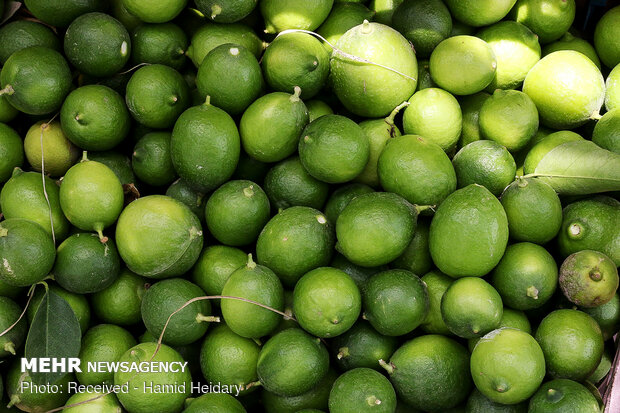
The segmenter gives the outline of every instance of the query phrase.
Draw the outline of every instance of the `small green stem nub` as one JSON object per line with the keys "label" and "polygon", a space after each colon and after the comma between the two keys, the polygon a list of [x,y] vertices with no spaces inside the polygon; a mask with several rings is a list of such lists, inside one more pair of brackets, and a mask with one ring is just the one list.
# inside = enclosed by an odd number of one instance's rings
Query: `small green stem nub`
{"label": "small green stem nub", "polygon": [[215,19],[220,13],[221,15],[222,10],[221,6],[217,5],[213,5],[211,9],[211,19]]}
{"label": "small green stem nub", "polygon": [[341,348],[340,348],[338,353],[337,355],[337,359],[340,360],[343,358],[351,356],[350,355],[348,347],[343,347]]}
{"label": "small green stem nub", "polygon": [[592,120],[599,121],[602,117],[602,115],[597,111],[590,116],[591,121]]}
{"label": "small green stem nub", "polygon": [[389,363],[386,362],[382,359],[381,359],[378,361],[380,366],[386,370],[389,374],[392,374],[394,372],[395,368],[395,367],[391,362]]}
{"label": "small green stem nub", "polygon": [[389,125],[391,126],[395,126],[394,123],[395,116],[400,112],[400,110],[408,106],[410,102],[406,101],[405,101],[399,105],[395,108],[393,110],[388,117],[385,118],[385,122]]}
{"label": "small green stem nub", "polygon": [[293,102],[297,102],[300,100],[300,96],[302,92],[301,88],[298,86],[294,86],[294,94],[291,96],[290,101]]}
{"label": "small green stem nub", "polygon": [[87,154],[87,151],[83,151],[81,162],[84,162],[89,161]]}
{"label": "small green stem nub", "polygon": [[208,106],[209,105],[211,105],[211,99],[210,95],[207,95],[205,101],[205,103],[204,104]]}
{"label": "small green stem nub", "polygon": [[206,316],[200,313],[199,312],[196,316],[196,320],[198,323],[205,322],[211,323],[213,322],[217,323],[221,322],[221,321],[220,317],[216,316]]}
{"label": "small green stem nub", "polygon": [[256,268],[256,264],[253,260],[252,258],[252,254],[251,253],[247,255],[249,256],[248,257],[247,264],[246,263],[247,268],[252,270]]}
{"label": "small green stem nub", "polygon": [[536,300],[538,299],[539,290],[534,286],[531,286],[527,288],[526,293],[527,296]]}
{"label": "small green stem nub", "polygon": [[9,341],[10,342],[5,343],[4,348],[5,351],[13,355],[16,355],[16,351],[15,348],[14,343]]}
{"label": "small green stem nub", "polygon": [[21,397],[20,399],[19,395],[15,394],[10,397],[10,401],[7,405],[7,409],[8,407],[9,409],[16,405],[21,403]]}
{"label": "small green stem nub", "polygon": [[379,405],[381,404],[381,400],[379,400],[376,396],[372,395],[366,398],[367,404],[370,406],[374,406]]}
{"label": "small green stem nub", "polygon": [[243,189],[243,192],[245,196],[249,198],[253,196],[254,194],[253,185],[251,185]]}
{"label": "small green stem nub", "polygon": [[8,235],[8,229],[0,227],[0,237],[4,237]]}
{"label": "small green stem nub", "polygon": [[425,211],[429,210],[433,212],[435,211],[436,206],[434,205],[414,205],[414,207],[418,214],[419,214]]}
{"label": "small green stem nub", "polygon": [[361,32],[365,34],[367,34],[371,32],[371,28],[370,23],[368,20],[364,20],[362,24],[362,27]]}
{"label": "small green stem nub", "polygon": [[0,92],[0,96],[5,95],[13,95],[15,92],[12,86],[10,84],[6,86],[4,87],[6,88],[1,89]]}
{"label": "small green stem nub", "polygon": [[262,346],[262,344],[261,340],[257,338],[255,338],[251,339],[259,346]]}

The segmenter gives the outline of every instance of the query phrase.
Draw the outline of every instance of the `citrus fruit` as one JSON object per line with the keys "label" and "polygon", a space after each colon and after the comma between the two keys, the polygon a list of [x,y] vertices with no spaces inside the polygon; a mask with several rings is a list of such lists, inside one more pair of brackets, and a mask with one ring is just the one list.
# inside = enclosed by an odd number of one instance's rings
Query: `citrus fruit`
{"label": "citrus fruit", "polygon": [[535,336],[543,351],[545,357],[548,375],[554,378],[566,378],[574,380],[582,380],[588,377],[597,367],[602,357],[604,344],[601,329],[593,318],[581,311],[569,309],[560,309],[550,313],[543,319],[538,328]]}
{"label": "citrus fruit", "polygon": [[90,160],[99,162],[105,165],[115,173],[122,185],[134,184],[136,182],[136,178],[132,169],[130,158],[116,151],[106,151],[102,152],[91,152],[87,154]]}
{"label": "citrus fruit", "polygon": [[502,300],[498,292],[488,283],[480,278],[474,277],[464,277],[453,282],[445,292],[441,300],[441,315],[446,325],[451,332],[459,337],[468,338],[480,337],[499,326],[503,311]]}
{"label": "citrus fruit", "polygon": [[554,379],[543,384],[530,400],[529,405],[528,412],[533,413],[542,413],[568,411],[577,411],[585,413],[594,413],[600,411],[599,403],[589,389],[583,385],[575,381],[566,379]]}
{"label": "citrus fruit", "polygon": [[265,226],[261,232],[256,244],[257,262],[273,270],[286,286],[293,286],[302,275],[315,268],[328,265],[334,245],[334,230],[332,225],[328,223],[327,219],[320,211],[307,207],[296,206],[284,210],[273,217]]}
{"label": "citrus fruit", "polygon": [[[483,40],[472,36],[460,35],[445,39],[436,47],[430,57],[430,72],[433,80],[442,88],[455,95],[470,95],[484,90],[495,78],[497,63],[495,55],[490,45]],[[454,67],[459,67],[459,71],[455,72]]]}
{"label": "citrus fruit", "polygon": [[575,36],[569,32],[566,32],[561,38],[544,46],[542,50],[542,55],[545,56],[556,51],[563,50],[574,50],[586,55],[600,70],[601,66],[601,62],[594,47],[586,40]]}
{"label": "citrus fruit", "polygon": [[141,320],[141,302],[147,286],[143,278],[126,269],[122,269],[117,279],[110,285],[106,288],[95,293],[91,297],[91,302],[94,312],[101,321],[112,324],[123,326],[133,325]]}
{"label": "citrus fruit", "polygon": [[368,162],[370,146],[368,138],[363,130],[353,121],[343,116],[337,115],[325,115],[311,122],[302,132],[302,137],[299,141],[299,154],[301,162],[310,175],[322,181],[330,183],[340,183],[350,181],[362,172]]}
{"label": "citrus fruit", "polygon": [[498,197],[508,185],[514,180],[516,172],[516,165],[514,159],[505,147],[494,141],[488,140],[478,140],[467,145],[457,152],[453,159],[453,163],[457,178],[457,186],[460,188],[473,184],[478,184],[483,186]]}
{"label": "citrus fruit", "polygon": [[175,199],[183,203],[190,208],[191,211],[197,216],[202,219],[203,218],[203,214],[207,199],[203,193],[192,188],[187,182],[182,179],[178,179],[170,185],[166,191],[166,195]]}
{"label": "citrus fruit", "polygon": [[143,136],[138,142],[134,148],[132,156],[132,168],[136,175],[141,181],[153,186],[164,186],[168,185],[174,181],[176,177],[176,173],[172,164],[170,149],[170,144],[171,134],[168,132],[151,132]]}
{"label": "citrus fruit", "polygon": [[199,67],[203,59],[211,50],[220,45],[227,43],[237,44],[246,48],[259,58],[263,51],[263,43],[250,27],[240,23],[222,24],[215,23],[201,25],[198,30],[194,33],[188,48],[186,54],[192,61],[196,67]]}
{"label": "citrus fruit", "polygon": [[620,108],[611,110],[604,115],[597,123],[592,134],[592,141],[601,147],[616,153],[620,154]]}
{"label": "citrus fruit", "polygon": [[144,22],[149,23],[162,23],[170,21],[178,15],[185,7],[188,0],[122,0],[123,4],[127,11],[137,17]]}
{"label": "citrus fruit", "polygon": [[496,89],[514,89],[520,86],[529,71],[541,57],[541,48],[536,35],[523,24],[512,21],[502,21],[481,30],[477,36],[488,43],[496,57],[497,63],[496,76],[486,89],[490,92]]}
{"label": "citrus fruit", "polygon": [[375,267],[363,267],[352,263],[343,255],[336,252],[329,266],[340,269],[349,275],[354,281],[360,290],[361,292],[370,277],[377,273],[389,269],[386,265]]}
{"label": "citrus fruit", "polygon": [[590,383],[595,385],[601,383],[602,381],[607,375],[611,369],[612,361],[613,363],[614,354],[612,350],[608,347],[606,347],[602,358],[600,363],[595,372],[591,374],[588,378],[586,382]]}
{"label": "citrus fruit", "polygon": [[[504,253],[508,239],[508,225],[506,215],[499,201],[485,188],[479,185],[473,184],[456,191],[446,198],[438,208],[431,223],[429,239],[429,249],[435,265],[443,272],[451,277],[476,276],[483,276],[496,266]],[[487,230],[494,227],[493,231]]]}
{"label": "citrus fruit", "polygon": [[202,98],[210,95],[212,104],[232,115],[240,114],[263,93],[264,82],[260,66],[255,56],[248,50],[242,46],[226,43],[215,48],[208,53],[200,65],[196,77],[196,85]]}
{"label": "citrus fruit", "polygon": [[474,389],[467,400],[467,403],[464,410],[468,413],[527,413],[527,402],[520,403],[515,405],[507,405],[495,402],[489,399],[478,390]]}
{"label": "citrus fruit", "polygon": [[541,121],[544,125],[557,129],[569,129],[582,125],[592,116],[597,114],[603,103],[605,96],[605,82],[600,72],[594,63],[584,55],[578,52],[569,50],[562,50],[550,54],[541,59],[528,73],[523,86],[523,90],[535,103],[539,113]]}
{"label": "citrus fruit", "polygon": [[610,111],[616,108],[620,108],[620,63],[610,72],[606,81],[606,87],[605,106],[608,111]]}
{"label": "citrus fruit", "polygon": [[570,255],[565,259],[560,268],[559,284],[565,296],[573,303],[581,307],[591,308],[600,306],[609,302],[614,297],[619,284],[617,267],[613,261],[605,255],[599,252],[591,250],[583,250]]}
{"label": "citrus fruit", "polygon": [[200,0],[196,1],[197,9],[213,21],[224,23],[233,23],[243,19],[253,11],[257,4],[257,0],[236,0],[224,2],[220,0]]}
{"label": "citrus fruit", "polygon": [[378,370],[381,368],[378,361],[379,359],[388,360],[397,348],[398,342],[396,338],[383,335],[378,332],[366,321],[360,320],[354,324],[351,328],[331,341],[332,350],[336,355],[335,363],[344,371],[363,367]]}
{"label": "citrus fruit", "polygon": [[49,233],[40,225],[32,221],[20,218],[11,218],[0,222],[0,253],[3,263],[0,269],[0,279],[10,285],[18,287],[27,287],[44,279],[52,268],[56,255],[54,243]]}
{"label": "citrus fruit", "polygon": [[121,142],[129,134],[130,124],[130,117],[123,98],[114,90],[102,85],[88,85],[78,88],[69,94],[62,105],[60,119],[63,130],[69,140],[80,148],[90,151],[103,151],[111,149]]}
{"label": "citrus fruit", "polygon": [[194,399],[186,401],[186,408],[182,411],[185,413],[200,413],[215,409],[223,411],[221,412],[238,413],[246,413],[245,409],[241,403],[231,395],[224,393],[208,393]]}
{"label": "citrus fruit", "polygon": [[62,27],[66,27],[79,16],[86,13],[105,10],[108,5],[106,1],[102,0],[46,0],[25,0],[25,5],[28,9],[35,17],[52,26]]}
{"label": "citrus fruit", "polygon": [[356,368],[345,373],[336,379],[329,396],[329,411],[333,413],[391,412],[394,412],[396,405],[396,394],[389,380],[383,375],[369,368]]}
{"label": "citrus fruit", "polygon": [[327,267],[322,267],[313,270],[301,277],[295,286],[294,293],[294,314],[301,327],[313,335],[319,337],[332,337],[340,335],[349,329],[358,318],[361,310],[361,296],[358,288],[350,276],[338,269]]}
{"label": "citrus fruit", "polygon": [[462,114],[457,100],[449,93],[441,89],[435,88],[426,88],[415,93],[411,98],[403,116],[403,129],[406,134],[413,135],[419,135],[423,137],[428,141],[436,144],[446,151],[452,148],[458,140],[461,133],[462,123]]}
{"label": "citrus fruit", "polygon": [[[347,54],[337,53],[331,58],[331,83],[333,91],[347,109],[357,115],[372,118],[386,116],[398,105],[412,96],[416,88],[417,64],[414,51],[406,39],[394,29],[381,24],[365,22],[356,26],[346,32],[335,44],[335,48]],[[375,64],[360,63],[359,59],[364,59]],[[385,67],[376,66],[377,63]]]}
{"label": "citrus fruit", "polygon": [[279,161],[293,154],[297,148],[299,139],[303,129],[308,123],[308,110],[299,97],[301,91],[298,87],[293,95],[282,92],[274,92],[261,97],[252,103],[244,113],[241,119],[239,129],[243,148],[251,158],[264,162],[274,162]]}
{"label": "citrus fruit", "polygon": [[309,122],[314,120],[321,116],[329,114],[333,114],[333,111],[330,106],[326,103],[317,99],[313,99],[315,100],[310,100],[305,102],[306,107],[308,111],[309,118]]}
{"label": "citrus fruit", "polygon": [[[524,176],[523,167],[524,169],[524,162],[528,154],[533,147],[541,141],[547,136],[555,131],[542,125],[539,125],[539,129],[534,136],[525,146],[525,147],[518,151],[513,154],[515,161],[517,164],[517,176]],[[568,131],[570,135],[570,131]],[[574,135],[580,136],[576,134]]]}
{"label": "citrus fruit", "polygon": [[212,190],[228,180],[234,172],[239,158],[240,148],[239,132],[233,119],[224,111],[210,104],[208,99],[203,105],[191,107],[180,115],[172,132],[171,145],[172,162],[179,176],[196,189],[204,192]]}
{"label": "citrus fruit", "polygon": [[541,348],[535,339],[528,333],[512,328],[502,328],[493,331],[481,338],[472,352],[471,361],[471,372],[475,385],[479,391],[494,402],[506,404],[514,404],[523,402],[534,394],[542,382],[545,376],[545,359]]}
{"label": "citrus fruit", "polygon": [[140,68],[133,73],[127,85],[126,98],[127,107],[135,120],[150,128],[168,128],[174,125],[176,120],[190,104],[190,96],[187,84],[180,73],[168,66],[157,64],[152,64]]}
{"label": "citrus fruit", "polygon": [[[163,413],[172,413],[180,411],[183,407],[185,399],[191,394],[191,374],[185,367],[176,371],[154,373],[148,372],[129,372],[117,371],[114,375],[114,385],[122,385],[128,382],[128,392],[117,393],[117,397],[125,409],[138,413],[146,413],[156,411]],[[133,347],[123,354],[118,361],[129,363],[154,362],[186,364],[181,355],[175,350],[164,344],[160,346],[156,343],[149,342],[139,344]],[[173,392],[164,392],[160,393],[150,392],[145,386],[164,389],[168,386],[174,386],[177,390]]]}
{"label": "citrus fruit", "polygon": [[60,389],[56,392],[53,392],[44,387],[40,393],[28,371],[22,372],[20,367],[20,363],[17,361],[7,369],[6,378],[6,391],[9,401],[7,408],[9,409],[13,407],[23,411],[44,412],[64,405],[70,395],[67,390],[69,382],[75,381],[73,374],[66,374],[57,379],[54,383]]}
{"label": "citrus fruit", "polygon": [[375,267],[389,263],[402,254],[411,241],[416,226],[417,216],[417,210],[401,197],[395,194],[384,192],[374,192],[356,197],[347,205],[338,218],[336,224],[337,250],[355,264],[366,267]]}
{"label": "citrus fruit", "polygon": [[107,77],[119,72],[128,61],[131,54],[131,40],[126,28],[117,20],[106,14],[98,12],[84,14],[76,19],[68,26],[64,39],[64,51],[70,63],[82,73],[97,77]]}
{"label": "citrus fruit", "polygon": [[181,69],[184,66],[186,59],[185,53],[188,47],[188,40],[186,35],[182,29],[176,24],[168,22],[159,24],[143,24],[135,28],[132,33],[132,53],[131,57],[132,63],[138,64],[142,63],[161,64],[167,65],[177,70]]}
{"label": "citrus fruit", "polygon": [[330,13],[326,19],[316,31],[316,33],[322,36],[326,41],[323,45],[328,52],[332,52],[332,48],[329,44],[334,45],[346,31],[360,24],[365,20],[372,20],[375,13],[367,8],[364,4],[360,4],[355,2],[341,2],[335,1]]}
{"label": "citrus fruit", "polygon": [[[89,328],[91,317],[91,312],[88,300],[85,295],[78,294],[70,292],[62,288],[55,284],[49,284],[49,291],[61,298],[70,306],[79,323],[82,334],[84,334]],[[27,312],[28,321],[31,323],[35,316],[46,292],[42,289],[36,289]]]}
{"label": "citrus fruit", "polygon": [[5,95],[0,95],[0,122],[9,122],[15,118],[19,112],[16,108],[9,103]]}
{"label": "citrus fruit", "polygon": [[407,342],[397,349],[390,359],[389,363],[382,362],[389,374],[389,378],[393,385],[399,398],[414,408],[427,410],[444,411],[456,406],[466,399],[471,389],[471,377],[469,371],[469,355],[467,349],[454,340],[440,335],[424,335]]}
{"label": "citrus fruit", "polygon": [[80,152],[65,135],[61,128],[61,124],[57,121],[48,122],[40,121],[31,126],[26,135],[24,142],[24,152],[33,170],[41,172],[44,167],[45,173],[55,177],[64,175],[71,166],[76,162],[79,157]]}
{"label": "citrus fruit", "polygon": [[122,23],[127,29],[129,31],[135,30],[139,26],[143,24],[143,23],[140,19],[129,12],[125,7],[122,0],[112,0],[110,6],[110,14]]}
{"label": "citrus fruit", "polygon": [[183,274],[191,268],[199,256],[203,243],[202,231],[199,219],[182,203],[170,197],[158,195],[151,195],[132,202],[123,211],[118,220],[116,228],[116,240],[119,252],[123,260],[129,269],[137,274],[151,278],[165,278]]}
{"label": "citrus fruit", "polygon": [[490,25],[500,20],[506,16],[514,5],[516,0],[503,0],[499,1],[487,0],[480,1],[473,0],[467,1],[451,0],[447,0],[446,4],[450,10],[454,18],[468,25],[477,27]]}
{"label": "citrus fruit", "polygon": [[329,187],[327,183],[320,181],[309,174],[303,167],[298,156],[294,156],[279,162],[270,169],[265,177],[264,187],[267,194],[274,207],[278,209],[284,209],[294,206],[306,206],[318,209],[322,208],[328,195]]}
{"label": "citrus fruit", "polygon": [[329,364],[329,357],[326,349],[319,339],[311,336],[302,330],[295,328],[289,328],[270,338],[263,346],[260,352],[257,364],[257,371],[261,384],[267,390],[282,396],[298,396],[310,390],[317,385],[328,372]]}
{"label": "citrus fruit", "polygon": [[260,2],[260,10],[265,21],[266,33],[277,33],[289,29],[313,30],[319,27],[327,17],[335,0],[312,0],[308,1],[298,0],[265,0]]}
{"label": "citrus fruit", "polygon": [[33,46],[42,46],[59,51],[61,47],[60,41],[51,29],[42,24],[36,22],[24,20],[17,20],[4,24],[0,30],[0,61],[3,65],[9,57],[16,51]]}
{"label": "citrus fruit", "polygon": [[7,298],[16,299],[24,291],[24,287],[18,287],[12,286],[8,284],[0,278],[0,296],[7,297]]}
{"label": "citrus fruit", "polygon": [[202,288],[208,295],[221,295],[224,285],[232,273],[247,263],[247,254],[236,248],[218,245],[208,247],[203,250],[192,271],[192,281]]}
{"label": "citrus fruit", "polygon": [[328,52],[319,40],[312,35],[305,33],[293,32],[278,36],[266,49],[261,60],[261,64],[265,79],[271,88],[276,91],[291,93],[296,86],[301,88],[301,99],[309,99],[316,95],[323,87],[328,77],[330,64]]}
{"label": "citrus fruit", "polygon": [[263,390],[262,397],[264,408],[267,413],[298,413],[307,409],[314,413],[314,409],[322,409],[327,410],[328,406],[328,399],[332,386],[338,375],[334,370],[330,369],[317,385],[308,391],[297,396],[281,396],[269,391]]}
{"label": "citrus fruit", "polygon": [[501,195],[501,202],[507,216],[510,237],[517,241],[526,241],[541,244],[545,244],[556,236],[562,223],[562,208],[560,200],[553,188],[541,181],[535,179],[519,178],[509,185]]}
{"label": "citrus fruit", "polygon": [[[102,413],[106,412],[115,413],[122,413],[122,407],[117,398],[114,394],[95,392],[76,393],[68,399],[63,410],[69,413]],[[77,405],[73,407],[66,407],[66,406]]]}
{"label": "citrus fruit", "polygon": [[399,336],[409,333],[419,326],[425,320],[429,306],[429,297],[424,283],[414,274],[405,270],[389,270],[373,275],[366,283],[363,290],[364,316],[379,333],[389,336]]}
{"label": "citrus fruit", "polygon": [[511,14],[511,18],[531,29],[538,37],[539,41],[543,44],[551,42],[560,38],[563,34],[567,32],[574,20],[576,11],[575,0],[555,0],[551,1],[535,0],[518,0],[512,10]]}
{"label": "citrus fruit", "polygon": [[442,1],[436,0],[425,0],[421,1],[411,0],[406,0],[396,8],[392,20],[392,26],[402,34],[408,40],[412,43],[417,57],[425,58],[429,57],[434,48],[443,40],[449,36],[452,29],[452,21],[449,10]]}
{"label": "citrus fruit", "polygon": [[430,62],[427,60],[420,60],[418,63],[418,78],[417,91],[428,88],[436,87],[437,85],[433,80],[430,73]]}
{"label": "citrus fruit", "polygon": [[62,181],[59,192],[60,204],[67,219],[75,226],[86,231],[95,231],[100,233],[115,222],[123,208],[124,196],[122,186],[112,170],[99,162],[89,160],[85,158],[67,171]]}
{"label": "citrus fruit", "polygon": [[438,205],[451,193],[456,189],[457,180],[455,172],[449,158],[440,146],[422,137],[414,135],[405,135],[390,139],[378,159],[378,175],[382,186],[384,190],[398,194],[414,205]]}
{"label": "citrus fruit", "polygon": [[373,189],[366,185],[358,183],[353,183],[351,184],[345,185],[335,190],[330,197],[325,207],[325,215],[332,224],[336,223],[338,217],[351,200],[360,195],[373,192]]}
{"label": "citrus fruit", "polygon": [[44,115],[58,110],[61,106],[66,95],[70,92],[72,80],[71,72],[65,59],[58,51],[41,46],[34,46],[14,52],[5,62],[0,73],[0,84],[3,88],[0,94],[5,96],[9,103],[21,112],[33,115]]}
{"label": "citrus fruit", "polygon": [[389,25],[391,24],[394,11],[404,0],[371,0],[369,4],[369,8],[375,13],[375,21],[382,24]]}
{"label": "citrus fruit", "polygon": [[[15,326],[0,338],[0,359],[16,354],[16,353],[24,342],[26,337],[27,328],[27,324],[26,320],[20,320]],[[0,307],[2,310],[0,318],[0,328],[3,332],[15,323],[16,323],[21,314],[22,311],[19,305],[12,300],[6,297],[0,296]]]}
{"label": "citrus fruit", "polygon": [[611,300],[604,304],[593,308],[582,308],[580,309],[596,320],[602,331],[604,340],[609,340],[620,328],[620,297],[617,293],[613,295]]}
{"label": "citrus fruit", "polygon": [[421,279],[426,286],[429,299],[429,309],[426,317],[420,326],[423,331],[428,334],[433,334],[452,335],[452,333],[445,324],[441,315],[441,301],[444,294],[454,279],[438,271],[431,271],[424,275]]}
{"label": "citrus fruit", "polygon": [[617,39],[620,34],[620,29],[617,28],[620,23],[620,7],[616,6],[605,13],[598,22],[594,34],[594,43],[597,52],[601,60],[607,67],[612,68],[620,63],[620,47],[617,43]]}
{"label": "citrus fruit", "polygon": [[536,168],[545,155],[554,148],[564,143],[581,140],[584,139],[578,134],[571,131],[557,131],[549,134],[543,138],[529,150],[524,160],[523,167],[523,172],[525,175],[534,173]]}
{"label": "citrus fruit", "polygon": [[458,144],[459,147],[463,147],[472,142],[482,139],[479,123],[479,113],[481,108],[484,103],[490,96],[487,92],[480,92],[475,94],[462,97],[459,102],[462,112],[462,129]]}
{"label": "citrus fruit", "polygon": [[[501,320],[498,329],[505,328],[511,328],[523,331],[529,334],[532,334],[531,325],[526,315],[523,311],[510,309],[504,306]],[[468,340],[468,347],[471,353],[477,344],[481,339],[480,337],[476,337]]]}
{"label": "citrus fruit", "polygon": [[430,227],[430,222],[425,219],[419,219],[417,223],[413,238],[405,250],[400,256],[390,263],[390,267],[407,270],[417,274],[424,274],[428,272],[433,265],[428,246],[429,231]]}

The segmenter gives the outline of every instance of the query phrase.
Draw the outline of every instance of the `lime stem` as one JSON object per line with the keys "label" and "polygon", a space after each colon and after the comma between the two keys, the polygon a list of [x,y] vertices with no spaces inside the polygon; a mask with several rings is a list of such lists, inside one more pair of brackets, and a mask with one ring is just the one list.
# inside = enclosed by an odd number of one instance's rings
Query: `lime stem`
{"label": "lime stem", "polygon": [[248,253],[248,258],[247,263],[246,265],[248,269],[254,269],[256,268],[256,264],[253,260],[251,252],[249,255]]}
{"label": "lime stem", "polygon": [[221,322],[221,321],[220,317],[216,316],[206,316],[200,313],[198,313],[196,317],[196,321],[200,323],[201,322],[206,322],[210,323],[214,322],[217,323]]}
{"label": "lime stem", "polygon": [[207,95],[205,101],[205,105],[211,105],[211,99],[210,95]]}
{"label": "lime stem", "polygon": [[246,197],[251,197],[254,195],[253,186],[254,185],[251,185],[243,189],[243,192]]}
{"label": "lime stem", "polygon": [[301,88],[298,86],[294,86],[294,94],[291,96],[290,101],[293,102],[297,102],[300,100],[300,96],[302,92]]}
{"label": "lime stem", "polygon": [[108,237],[104,236],[101,228],[97,229],[96,230],[96,231],[99,236],[100,242],[104,244],[108,242]]}
{"label": "lime stem", "polygon": [[4,88],[0,90],[0,96],[7,94],[8,95],[13,95],[15,92],[12,86],[9,84]]}
{"label": "lime stem", "polygon": [[87,151],[83,151],[81,162],[89,161],[87,154]]}
{"label": "lime stem", "polygon": [[220,13],[221,15],[222,10],[221,6],[217,5],[213,5],[211,9],[211,19],[215,19]]}
{"label": "lime stem", "polygon": [[395,368],[395,367],[391,362],[389,363],[386,362],[382,359],[381,359],[378,361],[380,366],[386,370],[389,374],[392,374],[394,372]]}
{"label": "lime stem", "polygon": [[13,355],[17,355],[16,354],[14,343],[9,341],[10,342],[5,343],[4,348],[5,351]]}
{"label": "lime stem", "polygon": [[21,398],[18,396],[20,395],[15,394],[10,397],[10,400],[8,404],[7,403],[7,408],[9,408],[9,409],[18,404],[21,403]]}
{"label": "lime stem", "polygon": [[414,207],[419,215],[422,212],[429,210],[433,212],[435,211],[436,206],[434,205],[421,205],[423,206],[418,205],[414,205]]}
{"label": "lime stem", "polygon": [[391,126],[395,126],[394,121],[395,117],[400,111],[402,109],[408,106],[410,102],[406,101],[405,101],[399,105],[395,108],[393,110],[388,117],[385,118],[385,122],[389,125]]}
{"label": "lime stem", "polygon": [[538,299],[539,290],[534,286],[531,286],[527,288],[526,293],[527,296],[536,300]]}
{"label": "lime stem", "polygon": [[343,358],[348,357],[350,356],[349,349],[348,347],[343,347],[341,348],[340,348],[338,353],[337,355],[337,359],[340,360]]}
{"label": "lime stem", "polygon": [[260,386],[261,384],[261,382],[259,381],[253,381],[255,382],[251,382],[243,386],[242,385],[242,390],[247,390],[253,387]]}
{"label": "lime stem", "polygon": [[368,397],[367,396],[366,400],[369,406],[374,406],[379,405],[381,404],[381,400],[379,400],[376,396],[372,395]]}
{"label": "lime stem", "polygon": [[602,115],[597,111],[590,116],[591,121],[592,120],[599,121],[602,117]]}
{"label": "lime stem", "polygon": [[602,279],[602,275],[600,271],[597,269],[593,269],[590,273],[589,275],[592,280],[595,281],[599,281]]}

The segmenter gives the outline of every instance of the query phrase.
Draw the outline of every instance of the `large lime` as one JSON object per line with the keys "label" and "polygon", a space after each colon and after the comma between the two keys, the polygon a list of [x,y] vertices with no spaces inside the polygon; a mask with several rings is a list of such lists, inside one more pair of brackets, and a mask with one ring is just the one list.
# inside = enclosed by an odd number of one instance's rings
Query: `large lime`
{"label": "large lime", "polygon": [[540,42],[544,44],[551,42],[561,37],[564,33],[568,31],[574,20],[576,12],[576,5],[574,0],[554,0],[550,1],[542,0],[518,0],[513,8],[511,12],[511,18],[527,26],[537,35]]}
{"label": "large lime", "polygon": [[23,143],[23,149],[27,159],[33,170],[39,172],[45,169],[45,174],[55,177],[64,175],[71,166],[76,162],[79,157],[80,153],[78,149],[65,135],[58,120],[50,122],[40,121],[31,126],[27,133]]}
{"label": "large lime", "polygon": [[132,36],[132,63],[137,64],[143,63],[160,64],[164,64],[178,70],[182,68],[186,61],[185,53],[188,46],[188,40],[186,35],[180,27],[173,23],[164,23],[160,24],[143,24],[134,29]]}
{"label": "large lime", "polygon": [[25,5],[28,9],[35,17],[52,26],[61,27],[66,27],[79,16],[86,13],[99,11],[103,11],[109,6],[105,0],[25,0]]}

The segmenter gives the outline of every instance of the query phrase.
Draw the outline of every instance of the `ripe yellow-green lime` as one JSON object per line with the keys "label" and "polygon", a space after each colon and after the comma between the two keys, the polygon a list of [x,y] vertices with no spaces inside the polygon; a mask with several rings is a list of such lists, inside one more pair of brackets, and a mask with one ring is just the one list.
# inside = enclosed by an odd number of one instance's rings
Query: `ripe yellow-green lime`
{"label": "ripe yellow-green lime", "polygon": [[620,154],[620,107],[609,111],[598,121],[592,133],[592,141],[601,147],[616,153]]}
{"label": "ripe yellow-green lime", "polygon": [[530,400],[528,410],[529,413],[547,413],[553,411],[565,411],[585,413],[595,413],[600,412],[600,406],[598,401],[589,388],[575,381],[566,379],[554,379],[543,384]]}
{"label": "ripe yellow-green lime", "polygon": [[576,5],[574,0],[518,0],[512,9],[510,18],[523,24],[532,30],[538,37],[541,44],[549,43],[560,38],[571,26],[575,18],[576,10]]}
{"label": "ripe yellow-green lime", "polygon": [[335,0],[262,0],[259,5],[261,13],[265,21],[265,33],[277,33],[285,30],[292,29],[313,30],[319,27],[327,17]]}
{"label": "ripe yellow-green lime", "polygon": [[620,64],[619,64],[610,72],[606,81],[606,87],[605,106],[608,111],[610,111],[616,108],[620,108]]}
{"label": "ripe yellow-green lime", "polygon": [[566,32],[561,38],[554,42],[544,46],[542,50],[542,55],[545,56],[556,51],[563,50],[575,50],[585,55],[601,70],[601,62],[594,47],[586,40],[575,36],[569,32]]}
{"label": "ripe yellow-green lime", "polygon": [[620,47],[617,40],[620,35],[620,7],[616,6],[605,13],[598,22],[594,34],[594,43],[597,52],[601,60],[608,68],[612,68],[616,66],[620,63]]}
{"label": "ripe yellow-green lime", "polygon": [[65,406],[71,406],[75,404],[77,406],[65,408],[63,411],[69,413],[101,413],[105,412],[114,413],[122,413],[122,407],[116,396],[110,393],[90,392],[76,393],[68,399]]}
{"label": "ripe yellow-green lime", "polygon": [[407,38],[413,45],[417,57],[424,58],[428,58],[433,50],[439,43],[450,35],[452,28],[452,19],[449,11],[442,1],[438,0],[406,0],[395,10],[392,20],[392,26]]}
{"label": "ripe yellow-green lime", "polygon": [[61,125],[58,121],[53,121],[49,123],[44,121],[40,121],[31,126],[26,135],[23,146],[26,157],[33,170],[41,173],[43,165],[46,174],[55,177],[63,176],[72,165],[76,162],[79,157],[80,153],[78,149],[66,136],[63,132]]}
{"label": "ripe yellow-green lime", "polygon": [[345,373],[339,377],[335,381],[329,397],[329,411],[332,413],[359,413],[370,412],[383,413],[394,412],[397,403],[395,391],[388,379],[383,375],[378,372],[368,368],[356,368]]}
{"label": "ripe yellow-green lime", "polygon": [[581,307],[589,308],[598,307],[610,301],[615,295],[619,284],[617,267],[613,261],[604,254],[597,251],[589,250],[583,250],[570,255],[565,259],[560,268],[559,284],[565,296],[573,303]]}
{"label": "ripe yellow-green lime", "polygon": [[122,0],[124,6],[129,13],[137,17],[142,21],[148,23],[162,23],[167,22],[175,18],[185,7],[187,3],[187,0]]}
{"label": "ripe yellow-green lime", "polygon": [[479,1],[473,0],[447,0],[446,4],[455,19],[461,22],[474,27],[486,26],[497,22],[506,16],[517,0],[502,0],[498,1],[488,0]]}

